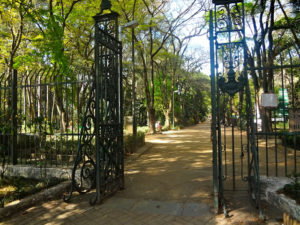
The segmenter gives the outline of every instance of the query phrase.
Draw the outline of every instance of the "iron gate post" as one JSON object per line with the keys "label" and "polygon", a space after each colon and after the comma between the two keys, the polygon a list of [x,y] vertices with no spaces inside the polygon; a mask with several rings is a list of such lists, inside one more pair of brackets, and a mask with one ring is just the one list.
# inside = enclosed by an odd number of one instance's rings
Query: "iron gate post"
{"label": "iron gate post", "polygon": [[[119,25],[118,20],[119,14],[111,10],[111,4],[109,0],[103,0],[101,4],[101,9],[100,13],[93,17],[95,21],[95,70],[93,82],[90,88],[90,94],[84,115],[77,148],[77,153],[72,172],[72,182],[69,196],[63,198],[66,201],[70,200],[73,190],[83,193],[87,192],[96,187],[96,192],[90,200],[90,204],[94,204],[101,201],[105,198],[119,190],[124,188],[124,167],[123,134],[123,113],[122,109],[123,105],[122,72],[122,44],[119,40]],[[106,10],[111,11],[106,14]]]}
{"label": "iron gate post", "polygon": [[[101,183],[100,176],[101,178],[100,169],[100,159],[101,159],[100,155],[99,128],[99,123],[100,125],[99,119],[100,113],[99,111],[100,107],[99,103],[100,99],[100,70],[98,60],[99,62],[99,42],[98,44],[99,37],[99,33],[98,22],[95,18],[95,57],[95,83],[96,83],[95,87],[96,91],[95,114],[95,132],[96,142],[95,140],[96,148],[95,147],[96,152],[96,193],[94,201],[96,202],[100,201],[100,195],[101,197],[100,188],[100,181]],[[103,10],[103,6],[102,4],[101,7]],[[102,3],[103,4],[104,0]]]}
{"label": "iron gate post", "polygon": [[210,10],[209,32],[210,32],[209,36],[210,40],[210,56],[211,78],[211,93],[212,115],[212,122],[211,126],[213,151],[213,185],[214,199],[214,203],[215,213],[219,213],[219,192],[218,185],[219,187],[218,180],[218,171],[217,150],[217,146],[216,125],[216,107],[215,109],[216,101],[216,90],[215,83],[216,85],[215,75],[214,44],[213,20],[213,12],[214,11]]}
{"label": "iron gate post", "polygon": [[[256,143],[253,114],[252,109],[253,108],[247,72],[247,51],[245,29],[244,0],[213,0],[214,6],[214,26],[213,23],[212,11],[210,11],[210,43],[211,55],[212,107],[212,125],[213,155],[214,165],[213,169],[214,181],[214,194],[217,190],[218,196],[219,206],[223,206],[225,216],[227,216],[224,198],[223,175],[222,152],[221,126],[220,99],[220,95],[228,95],[231,99],[231,119],[232,131],[231,135],[232,145],[232,168],[233,190],[235,190],[235,139],[235,122],[233,119],[232,100],[237,93],[241,93],[246,89],[247,105],[247,125],[251,128],[247,130],[248,144],[251,150],[251,164],[248,168],[249,174],[247,179],[249,187],[249,192],[250,196],[256,195],[253,199],[256,203],[262,216],[260,201],[260,186],[258,162],[258,158]],[[218,69],[219,64],[224,68],[220,73]],[[215,196],[215,206],[217,200]],[[218,190],[215,185],[218,184]]]}

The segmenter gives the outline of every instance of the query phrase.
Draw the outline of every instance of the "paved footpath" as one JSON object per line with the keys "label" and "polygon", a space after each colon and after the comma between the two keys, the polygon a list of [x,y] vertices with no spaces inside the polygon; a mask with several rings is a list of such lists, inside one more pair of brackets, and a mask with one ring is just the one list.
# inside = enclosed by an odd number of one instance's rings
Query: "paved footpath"
{"label": "paved footpath", "polygon": [[82,195],[75,195],[69,204],[65,203],[60,199],[46,202],[17,214],[0,224],[15,225],[67,224],[78,225],[102,224],[107,225],[157,225],[186,224],[190,225],[237,224],[261,224],[257,218],[257,211],[250,208],[248,199],[238,198],[231,210],[229,219],[225,219],[223,215],[215,216],[213,212],[212,189],[212,154],[210,138],[210,124],[204,123],[178,131],[171,131],[156,135],[148,135],[146,144],[150,147],[138,157],[134,155],[127,158],[125,171],[126,183],[126,188],[100,204],[91,207],[88,202],[93,193]]}

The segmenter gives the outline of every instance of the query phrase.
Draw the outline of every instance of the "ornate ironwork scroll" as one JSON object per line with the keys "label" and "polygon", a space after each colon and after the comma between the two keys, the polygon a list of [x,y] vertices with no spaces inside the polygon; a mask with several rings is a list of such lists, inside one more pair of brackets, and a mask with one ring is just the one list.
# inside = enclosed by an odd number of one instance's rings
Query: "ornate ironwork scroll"
{"label": "ornate ironwork scroll", "polygon": [[[247,149],[248,163],[248,174],[247,178],[243,177],[243,180],[248,180],[249,195],[256,204],[262,214],[260,203],[260,182],[258,162],[258,156],[254,124],[253,109],[252,101],[247,72],[247,57],[245,31],[244,8],[244,4],[243,0],[213,0],[214,6],[214,14],[211,10],[210,23],[211,73],[212,83],[212,110],[213,114],[212,123],[212,132],[213,142],[217,142],[213,145],[214,161],[214,192],[218,191],[218,195],[215,194],[215,206],[217,212],[222,205],[225,215],[227,215],[224,197],[223,179],[222,146],[222,140],[221,123],[225,121],[221,117],[221,98],[225,99],[227,93],[232,101],[234,96],[239,92],[241,97],[245,92],[246,100],[245,118],[246,123],[247,139],[247,145],[240,141],[242,151],[242,155]],[[232,117],[230,122],[232,127],[232,173],[233,189],[235,189],[235,136],[234,132],[235,128],[234,122],[235,120],[232,109],[229,113]],[[215,76],[217,85],[215,87]]]}
{"label": "ornate ironwork scroll", "polygon": [[235,71],[231,68],[228,73],[228,81],[227,83],[224,77],[220,77],[218,81],[219,88],[220,88],[223,93],[227,93],[231,96],[233,96],[238,92],[242,91],[244,88],[245,84],[245,80],[241,75],[238,79],[238,81],[236,81],[235,76]]}
{"label": "ornate ironwork scroll", "polygon": [[122,45],[118,38],[118,14],[112,11],[107,14],[103,14],[104,10],[110,9],[110,1],[102,1],[101,13],[95,16],[95,73],[94,82],[91,91],[89,102],[84,116],[83,123],[78,145],[77,155],[72,174],[72,182],[70,194],[65,200],[69,200],[74,189],[81,193],[89,191],[96,186],[96,193],[89,203],[93,204],[102,200],[107,196],[112,194],[118,190],[124,188],[124,170],[123,147],[123,127],[122,104],[122,80],[121,76],[122,64]]}
{"label": "ornate ironwork scroll", "polygon": [[80,135],[78,142],[77,153],[72,171],[71,184],[70,192],[68,196],[64,196],[64,201],[68,201],[71,199],[74,189],[80,193],[88,192],[95,187],[95,173],[96,169],[95,164],[95,146],[94,142],[95,136],[95,121],[96,117],[95,112],[95,94],[96,90],[94,81],[93,84],[90,88],[90,95],[87,107],[84,114],[84,118],[82,123],[82,127]]}

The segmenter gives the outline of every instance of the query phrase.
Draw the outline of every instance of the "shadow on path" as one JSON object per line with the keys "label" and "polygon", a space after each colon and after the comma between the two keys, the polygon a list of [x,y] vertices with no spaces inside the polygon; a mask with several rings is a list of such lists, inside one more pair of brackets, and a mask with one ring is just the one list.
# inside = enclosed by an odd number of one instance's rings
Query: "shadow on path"
{"label": "shadow on path", "polygon": [[232,193],[231,198],[231,218],[225,219],[223,215],[214,216],[213,211],[212,190],[212,154],[210,136],[210,123],[203,123],[178,131],[171,131],[156,135],[149,135],[146,140],[152,147],[138,158],[132,160],[128,157],[125,164],[125,190],[119,192],[99,205],[90,206],[88,201],[92,193],[84,195],[75,195],[70,204],[65,203],[60,199],[43,203],[16,215],[2,223],[10,225],[47,224],[70,224],[74,225],[81,224],[103,224],[107,225],[114,224],[142,225],[147,224],[161,225],[170,224],[203,224],[207,225],[220,224],[261,224],[257,219],[257,211],[251,207],[249,202],[245,197],[248,193]]}

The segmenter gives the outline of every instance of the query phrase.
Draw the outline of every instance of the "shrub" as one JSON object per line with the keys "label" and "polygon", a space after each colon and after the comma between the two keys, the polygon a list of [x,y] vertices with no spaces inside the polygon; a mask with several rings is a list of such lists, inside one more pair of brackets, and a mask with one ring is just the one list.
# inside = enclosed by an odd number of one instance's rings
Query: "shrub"
{"label": "shrub", "polygon": [[55,185],[63,181],[62,179],[53,178],[47,179],[40,179],[42,180],[28,178],[20,177],[5,177],[2,179],[0,179],[0,194],[1,206],[4,207],[4,204],[15,200],[23,198],[26,196],[36,193],[41,190]]}
{"label": "shrub", "polygon": [[[287,135],[282,134],[281,136],[280,134],[281,141],[282,139],[282,144],[291,148],[297,147],[295,148],[299,150],[300,150],[300,135],[295,136],[293,135]],[[294,141],[295,138],[295,143]]]}
{"label": "shrub", "polygon": [[145,144],[145,134],[142,132],[137,132],[137,134],[135,138],[132,134],[126,135],[124,137],[124,145],[125,153],[130,154],[131,154],[139,147]]}
{"label": "shrub", "polygon": [[169,130],[169,126],[163,126],[162,129],[162,131],[168,131]]}
{"label": "shrub", "polygon": [[300,174],[292,174],[294,175],[290,176],[293,180],[293,182],[289,184],[286,184],[283,189],[285,194],[291,197],[297,201],[299,204],[300,202],[300,185],[299,178]]}
{"label": "shrub", "polygon": [[140,132],[145,133],[149,133],[149,127],[148,126],[145,126],[141,127],[137,127],[138,134]]}

